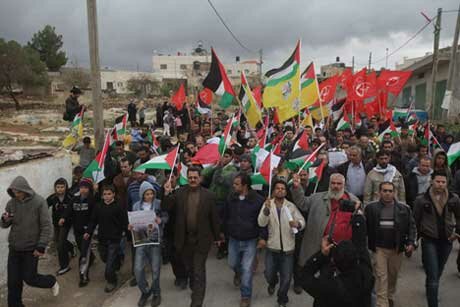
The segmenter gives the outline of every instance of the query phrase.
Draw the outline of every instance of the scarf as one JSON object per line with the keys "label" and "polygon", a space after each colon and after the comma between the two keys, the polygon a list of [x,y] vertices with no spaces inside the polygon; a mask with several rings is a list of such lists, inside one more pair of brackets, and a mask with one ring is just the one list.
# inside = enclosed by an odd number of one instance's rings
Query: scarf
{"label": "scarf", "polygon": [[435,208],[439,216],[442,216],[443,214],[444,208],[447,202],[448,198],[448,191],[446,188],[441,194],[437,195],[434,193],[433,189],[430,188],[429,193]]}
{"label": "scarf", "polygon": [[394,177],[396,173],[396,169],[393,165],[389,164],[388,164],[386,168],[383,168],[379,165],[376,166],[372,169],[379,173],[384,175],[384,181],[387,182],[392,182]]}

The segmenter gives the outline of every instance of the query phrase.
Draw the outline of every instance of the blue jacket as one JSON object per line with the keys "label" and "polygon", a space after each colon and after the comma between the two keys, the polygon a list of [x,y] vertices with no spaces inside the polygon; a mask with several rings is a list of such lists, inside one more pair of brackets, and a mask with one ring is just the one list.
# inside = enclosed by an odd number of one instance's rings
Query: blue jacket
{"label": "blue jacket", "polygon": [[225,233],[229,236],[237,240],[241,240],[241,241],[261,238],[266,239],[267,237],[267,232],[266,227],[259,227],[257,219],[264,202],[264,199],[258,193],[251,189],[245,199],[241,200],[239,199],[239,195],[235,193],[231,193],[226,202],[225,205],[223,220],[223,225]]}

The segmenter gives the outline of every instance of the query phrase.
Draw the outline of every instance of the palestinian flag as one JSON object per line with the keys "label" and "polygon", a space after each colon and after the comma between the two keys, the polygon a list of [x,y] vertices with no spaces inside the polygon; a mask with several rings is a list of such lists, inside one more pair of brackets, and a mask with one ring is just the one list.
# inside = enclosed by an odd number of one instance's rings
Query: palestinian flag
{"label": "palestinian flag", "polygon": [[428,120],[424,128],[424,136],[421,138],[420,143],[423,145],[428,146],[429,150],[432,145],[435,148],[442,148],[439,142],[432,132],[430,128],[430,127]]}
{"label": "palestinian flag", "polygon": [[304,129],[295,142],[292,150],[293,152],[300,148],[306,151],[307,150],[309,149],[309,134],[308,136],[306,129],[305,131]]}
{"label": "palestinian flag", "polygon": [[393,120],[391,118],[384,124],[387,125],[386,129],[378,136],[378,140],[381,142],[383,141],[383,137],[386,133],[390,133],[392,138],[399,136],[399,134],[396,128],[395,128]]}
{"label": "palestinian flag", "polygon": [[233,100],[236,95],[230,82],[227,76],[225,68],[219,60],[213,48],[211,48],[212,56],[210,71],[209,73],[202,83],[204,87],[209,89],[217,95],[222,97],[219,102],[219,106],[224,109],[228,108],[231,104]]}
{"label": "palestinian flag", "polygon": [[157,156],[151,159],[150,160],[134,169],[135,172],[143,172],[147,169],[161,169],[170,170],[174,168],[177,159],[179,148],[179,146],[176,146],[176,148],[171,150],[169,153],[163,155]]}
{"label": "palestinian flag", "polygon": [[105,141],[102,150],[97,154],[95,159],[91,162],[85,170],[83,174],[83,178],[92,178],[94,183],[98,183],[105,179],[104,170],[104,166],[107,153],[111,145],[112,137],[111,137],[113,129],[112,129],[106,133]]}
{"label": "palestinian flag", "polygon": [[332,103],[331,111],[334,122],[335,121],[337,120],[342,116],[344,107],[346,100],[344,99],[342,99],[333,104]]}
{"label": "palestinian flag", "polygon": [[121,116],[120,116],[115,119],[115,123],[114,130],[115,140],[123,140],[127,132],[126,128],[127,124],[127,120],[128,116],[129,115],[125,114]]}
{"label": "palestinian flag", "polygon": [[339,121],[337,125],[337,126],[336,130],[338,131],[340,130],[351,129],[351,123],[347,113],[344,113],[342,117]]}
{"label": "palestinian flag", "polygon": [[178,169],[179,173],[179,185],[184,185],[188,184],[188,180],[187,173],[188,167],[182,162],[181,162]]}
{"label": "palestinian flag", "polygon": [[244,114],[247,120],[250,127],[255,129],[257,124],[262,121],[261,111],[252,93],[246,78],[246,77],[243,71],[241,74],[241,86],[240,91],[238,96]]}
{"label": "palestinian flag", "polygon": [[212,92],[209,88],[204,88],[204,89],[200,91],[197,97],[196,104],[196,111],[200,114],[207,114],[211,112],[211,106],[210,106],[212,102]]}
{"label": "palestinian flag", "polygon": [[451,144],[447,154],[448,158],[448,165],[451,166],[460,156],[460,142],[459,142]]}
{"label": "palestinian flag", "polygon": [[297,171],[300,172],[300,170],[306,170],[310,168],[312,164],[316,161],[317,157],[318,154],[320,150],[324,145],[325,144],[321,144],[314,152],[309,155],[293,159],[287,160],[284,165],[287,168],[293,171]]}
{"label": "palestinian flag", "polygon": [[315,167],[311,167],[309,170],[309,182],[312,183],[316,183],[320,181],[322,177],[323,172],[326,165],[325,160],[321,161],[319,165]]}
{"label": "palestinian flag", "polygon": [[150,128],[147,133],[147,137],[148,141],[151,145],[152,150],[156,153],[159,154],[160,150],[160,144],[156,137],[154,133]]}
{"label": "palestinian flag", "polygon": [[273,169],[277,167],[281,159],[278,155],[274,155],[271,151],[264,161],[261,166],[259,172],[251,176],[251,181],[252,185],[264,184],[265,185],[270,185],[271,183]]}
{"label": "palestinian flag", "polygon": [[78,141],[83,135],[83,119],[84,109],[83,107],[79,113],[75,115],[74,119],[70,127],[70,132],[68,136],[63,140],[63,147],[69,147],[75,145]]}
{"label": "palestinian flag", "polygon": [[234,125],[236,121],[235,116],[232,116],[232,117],[228,122],[224,130],[219,142],[219,152],[221,156],[225,153],[224,152],[229,145],[232,137],[231,132]]}
{"label": "palestinian flag", "polygon": [[320,93],[313,62],[312,62],[301,75],[301,108],[307,107],[311,113],[312,117],[319,120],[323,118],[323,116],[329,116],[329,111],[326,103],[320,100],[319,92]]}
{"label": "palestinian flag", "polygon": [[219,148],[219,144],[217,143],[210,143],[205,145],[200,149],[198,151],[191,159],[194,164],[199,164],[203,166],[203,168],[206,168],[210,166],[214,165],[218,163],[220,159]]}
{"label": "palestinian flag", "polygon": [[299,40],[294,51],[284,64],[281,67],[270,70],[265,75],[268,80],[267,80],[263,94],[263,104],[265,108],[274,107],[282,107],[292,109],[299,111],[300,95],[300,48],[301,44]]}

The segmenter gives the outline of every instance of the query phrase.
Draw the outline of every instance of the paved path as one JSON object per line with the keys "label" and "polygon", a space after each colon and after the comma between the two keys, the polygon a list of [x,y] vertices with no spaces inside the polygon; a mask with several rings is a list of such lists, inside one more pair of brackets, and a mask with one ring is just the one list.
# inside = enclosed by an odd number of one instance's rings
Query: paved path
{"label": "paved path", "polygon": [[[208,282],[205,303],[205,307],[216,307],[239,306],[239,290],[234,287],[232,283],[233,274],[226,264],[226,260],[216,260],[214,251],[207,260],[207,274]],[[396,306],[402,306],[419,307],[426,306],[424,290],[424,280],[425,276],[422,268],[420,250],[410,259],[405,258],[399,282]],[[455,262],[458,250],[457,242],[451,255],[441,282],[440,296],[441,300],[440,307],[458,307],[460,303],[460,280],[457,276]],[[172,307],[190,306],[190,293],[189,289],[181,291],[176,289],[173,284],[174,278],[169,264],[162,267],[161,285],[163,302],[161,306]],[[252,302],[252,307],[276,306],[276,296],[269,297],[266,291],[266,284],[263,274],[263,261],[261,261],[254,279],[254,290]],[[124,286],[106,301],[103,307],[117,307],[136,306],[140,293],[137,287]],[[298,296],[291,290],[289,294],[290,306],[312,306],[312,300],[305,292]]]}

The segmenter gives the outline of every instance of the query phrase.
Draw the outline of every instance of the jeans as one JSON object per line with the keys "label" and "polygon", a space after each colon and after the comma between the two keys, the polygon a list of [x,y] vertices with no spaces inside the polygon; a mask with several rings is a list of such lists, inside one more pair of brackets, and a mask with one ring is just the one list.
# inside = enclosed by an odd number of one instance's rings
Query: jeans
{"label": "jeans", "polygon": [[271,287],[273,287],[277,284],[278,280],[278,273],[280,284],[279,289],[277,294],[278,296],[278,304],[288,304],[288,292],[293,271],[294,253],[288,254],[281,252],[276,252],[266,249],[265,267],[265,271],[264,273],[266,280]]}
{"label": "jeans", "polygon": [[31,287],[46,288],[52,288],[56,282],[56,278],[51,275],[42,275],[37,273],[38,262],[39,258],[34,256],[32,251],[27,251],[21,252],[10,249],[8,256],[7,274],[8,296],[8,307],[23,307],[22,300],[23,281]]}
{"label": "jeans", "polygon": [[[142,294],[148,294],[152,293],[154,297],[160,295],[160,270],[162,261],[161,252],[161,245],[146,245],[142,246],[136,247],[136,252],[135,256],[134,269],[135,277],[139,288]],[[145,277],[145,267],[148,263],[151,267],[152,277],[152,283],[150,288],[148,288],[148,284]]]}
{"label": "jeans", "polygon": [[120,268],[120,255],[119,251],[120,247],[120,240],[111,240],[109,241],[99,241],[98,248],[99,254],[101,259],[106,265],[104,274],[106,281],[112,284],[117,284],[117,278],[116,273]]}
{"label": "jeans", "polygon": [[452,248],[452,242],[445,240],[441,240],[425,238],[422,238],[422,261],[426,276],[426,282],[425,282],[427,302],[429,307],[438,307],[438,295],[439,281]]}
{"label": "jeans", "polygon": [[55,226],[54,229],[55,240],[57,248],[58,257],[60,269],[63,269],[69,266],[69,254],[73,249],[73,247],[72,243],[67,240],[68,235],[70,228],[71,227],[65,226]]}
{"label": "jeans", "polygon": [[242,241],[229,237],[229,247],[228,260],[229,266],[233,269],[236,274],[240,274],[241,278],[241,285],[240,289],[242,298],[251,298],[252,294],[253,265],[256,254],[257,239],[248,240]]}
{"label": "jeans", "polygon": [[80,252],[79,263],[79,268],[80,278],[84,278],[88,279],[89,277],[89,269],[93,262],[95,258],[95,257],[91,250],[91,238],[87,240],[83,240],[83,233],[74,233],[77,246]]}

